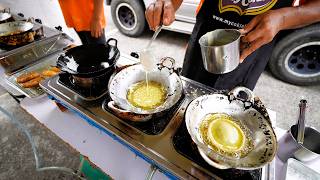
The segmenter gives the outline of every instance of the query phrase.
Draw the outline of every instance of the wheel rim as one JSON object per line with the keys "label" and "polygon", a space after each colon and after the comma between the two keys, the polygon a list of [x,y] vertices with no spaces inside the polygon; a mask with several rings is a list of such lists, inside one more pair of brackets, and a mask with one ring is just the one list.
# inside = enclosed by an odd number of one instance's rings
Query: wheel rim
{"label": "wheel rim", "polygon": [[118,22],[123,29],[128,30],[134,30],[137,25],[137,16],[134,10],[129,4],[126,3],[122,3],[118,5],[116,9],[116,17]]}
{"label": "wheel rim", "polygon": [[288,72],[298,77],[308,78],[311,77],[319,76],[320,74],[320,42],[308,42],[310,43],[303,44],[291,50],[288,54],[285,59],[285,67]]}

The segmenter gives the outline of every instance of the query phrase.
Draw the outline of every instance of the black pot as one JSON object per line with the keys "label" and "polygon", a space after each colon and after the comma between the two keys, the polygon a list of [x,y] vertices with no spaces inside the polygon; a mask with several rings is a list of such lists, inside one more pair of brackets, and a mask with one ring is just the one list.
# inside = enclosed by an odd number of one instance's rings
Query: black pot
{"label": "black pot", "polygon": [[[117,47],[117,40],[112,38],[107,41],[107,44],[95,44],[83,45],[72,48],[68,50],[58,58],[57,65],[61,70],[66,72],[72,75],[72,82],[76,85],[85,88],[99,87],[106,86],[110,77],[114,73],[116,63],[120,56],[120,53]],[[113,41],[114,45],[109,44]]]}

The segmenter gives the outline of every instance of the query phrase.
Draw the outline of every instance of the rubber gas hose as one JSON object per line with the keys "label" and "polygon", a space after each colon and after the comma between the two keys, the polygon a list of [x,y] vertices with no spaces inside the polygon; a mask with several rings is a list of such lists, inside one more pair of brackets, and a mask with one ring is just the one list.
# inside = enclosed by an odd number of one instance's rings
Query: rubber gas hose
{"label": "rubber gas hose", "polygon": [[[5,114],[14,125],[26,135],[29,142],[30,142],[31,146],[34,156],[36,164],[36,171],[40,172],[41,171],[47,171],[51,170],[62,171],[66,173],[72,174],[72,175],[76,176],[81,179],[85,179],[78,174],[72,169],[64,167],[58,167],[54,166],[48,167],[40,167],[40,163],[39,158],[35,144],[32,136],[28,129],[21,123],[12,115],[10,113],[0,106],[0,111]],[[80,172],[79,170],[78,172]]]}

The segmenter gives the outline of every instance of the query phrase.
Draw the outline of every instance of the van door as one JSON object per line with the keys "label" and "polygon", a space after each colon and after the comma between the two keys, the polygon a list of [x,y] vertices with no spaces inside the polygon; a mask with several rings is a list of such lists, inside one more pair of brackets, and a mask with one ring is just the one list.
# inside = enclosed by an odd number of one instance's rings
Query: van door
{"label": "van door", "polygon": [[195,23],[196,21],[196,10],[200,2],[200,0],[183,0],[183,2],[181,6],[178,10],[176,14],[176,20],[181,21],[183,21],[191,23]]}

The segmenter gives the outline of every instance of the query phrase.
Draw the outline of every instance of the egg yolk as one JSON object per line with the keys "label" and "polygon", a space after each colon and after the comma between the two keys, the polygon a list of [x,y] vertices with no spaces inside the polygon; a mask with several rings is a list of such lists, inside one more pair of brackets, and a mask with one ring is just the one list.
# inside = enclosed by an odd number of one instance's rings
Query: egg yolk
{"label": "egg yolk", "polygon": [[228,151],[232,151],[240,149],[243,146],[244,142],[244,134],[239,125],[230,120],[226,118],[220,118],[218,119],[210,122],[208,129],[208,137],[211,142],[223,150]]}
{"label": "egg yolk", "polygon": [[128,92],[127,97],[128,101],[134,106],[143,109],[148,110],[153,109],[163,104],[165,101],[167,93],[165,88],[159,83],[158,82],[150,81],[147,84],[146,81],[142,81],[135,84],[131,86]]}

